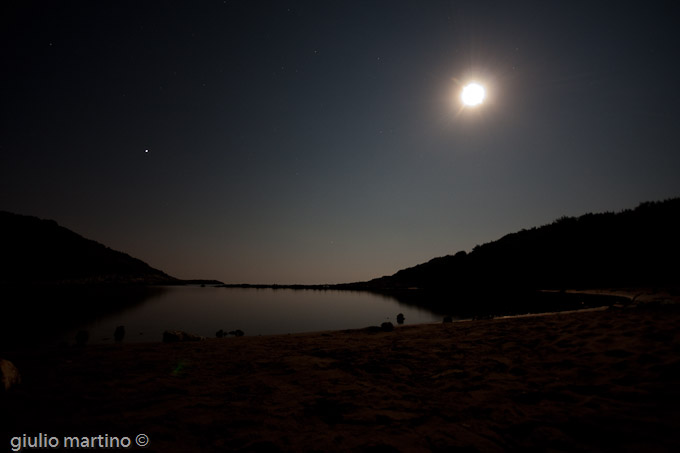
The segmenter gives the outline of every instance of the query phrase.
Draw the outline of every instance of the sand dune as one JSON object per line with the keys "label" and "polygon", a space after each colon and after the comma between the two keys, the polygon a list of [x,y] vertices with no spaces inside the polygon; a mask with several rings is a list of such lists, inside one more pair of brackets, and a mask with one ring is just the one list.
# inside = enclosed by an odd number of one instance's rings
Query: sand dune
{"label": "sand dune", "polygon": [[6,438],[23,434],[135,436],[144,432],[151,439],[147,451],[383,451],[387,452],[547,450],[558,451],[680,451],[680,352],[680,311],[677,305],[633,307],[590,312],[400,327],[391,332],[345,331],[279,336],[217,339],[194,343],[109,345],[42,351],[2,353],[22,371],[23,384],[3,397],[2,405]]}

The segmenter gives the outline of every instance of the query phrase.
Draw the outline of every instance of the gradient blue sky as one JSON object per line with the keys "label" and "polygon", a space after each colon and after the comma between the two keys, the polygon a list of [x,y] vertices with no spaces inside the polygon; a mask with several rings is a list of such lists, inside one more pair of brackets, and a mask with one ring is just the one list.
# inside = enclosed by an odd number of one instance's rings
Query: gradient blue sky
{"label": "gradient blue sky", "polygon": [[[213,278],[234,283],[333,283],[366,280],[499,238],[507,233],[544,224],[561,216],[632,208],[641,202],[680,196],[680,65],[678,57],[680,11],[674,2],[314,1],[231,1],[96,1],[14,2],[1,6],[0,137],[0,209],[47,218],[181,278]],[[487,86],[488,101],[478,109],[462,109],[457,97],[462,83],[474,78]]]}

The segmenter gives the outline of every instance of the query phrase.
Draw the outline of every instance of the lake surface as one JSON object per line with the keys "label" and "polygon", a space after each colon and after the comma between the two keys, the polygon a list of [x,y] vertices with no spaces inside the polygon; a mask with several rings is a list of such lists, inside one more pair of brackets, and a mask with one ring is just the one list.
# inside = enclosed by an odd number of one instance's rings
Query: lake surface
{"label": "lake surface", "polygon": [[132,306],[82,323],[65,334],[62,339],[72,344],[76,331],[85,330],[89,332],[91,343],[113,343],[113,332],[117,326],[125,326],[126,334],[123,342],[138,342],[161,341],[163,330],[183,330],[190,333],[213,338],[218,330],[230,331],[240,329],[247,335],[266,335],[362,328],[388,321],[396,325],[396,315],[402,313],[405,317],[405,324],[427,323],[441,321],[442,316],[426,309],[403,303],[391,297],[367,292],[324,290],[255,289],[185,286],[160,288]]}

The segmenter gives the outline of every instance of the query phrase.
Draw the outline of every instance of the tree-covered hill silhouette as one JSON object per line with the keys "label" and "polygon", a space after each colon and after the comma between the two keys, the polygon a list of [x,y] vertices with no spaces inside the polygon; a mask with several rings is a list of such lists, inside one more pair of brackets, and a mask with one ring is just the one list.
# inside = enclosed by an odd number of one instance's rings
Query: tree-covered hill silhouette
{"label": "tree-covered hill silhouette", "polygon": [[176,284],[178,280],[136,258],[122,252],[113,250],[95,241],[87,239],[70,230],[59,225],[54,221],[0,211],[0,283],[9,284]]}
{"label": "tree-covered hill silhouette", "polygon": [[477,246],[469,253],[463,252],[436,258],[422,264],[399,271],[393,275],[343,286],[374,290],[399,290],[414,288],[437,291],[471,292],[475,291],[506,292],[510,290],[619,288],[646,287],[678,288],[680,277],[680,197],[659,202],[645,202],[635,208],[616,213],[586,214],[579,217],[561,217],[550,224],[509,234],[496,241]]}

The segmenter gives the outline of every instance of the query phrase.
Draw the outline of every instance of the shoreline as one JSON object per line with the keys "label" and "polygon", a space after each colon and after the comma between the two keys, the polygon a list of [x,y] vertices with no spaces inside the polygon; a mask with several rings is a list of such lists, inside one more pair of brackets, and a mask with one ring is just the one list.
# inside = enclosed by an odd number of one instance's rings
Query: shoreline
{"label": "shoreline", "polygon": [[151,451],[430,451],[466,448],[471,451],[500,451],[535,449],[607,451],[679,450],[680,409],[673,403],[680,395],[680,305],[632,304],[621,308],[459,322],[397,326],[393,332],[374,332],[366,329],[206,340],[199,342],[96,345],[62,350],[10,352],[2,357],[12,361],[22,373],[23,383],[3,396],[5,436],[42,432],[51,435],[149,435]]}
{"label": "shoreline", "polygon": [[[85,286],[73,291],[62,287],[60,291],[48,291],[44,288],[33,289],[40,292],[18,291],[9,295],[16,301],[10,306],[0,336],[0,355],[6,347],[23,348],[58,346],[74,345],[76,334],[80,331],[88,331],[92,343],[113,343],[111,334],[118,325],[128,326],[126,320],[118,321],[104,332],[100,329],[93,334],[88,324],[99,318],[105,318],[136,307],[165,292],[174,290],[175,286],[99,287]],[[624,299],[603,294],[597,295],[587,294],[582,296],[570,293],[531,291],[525,294],[487,295],[483,292],[459,294],[453,292],[435,293],[409,289],[408,293],[390,294],[362,291],[373,296],[386,297],[404,306],[404,311],[413,308],[432,313],[426,317],[410,320],[417,322],[435,322],[449,316],[457,320],[486,318],[534,313],[569,311],[582,308],[625,303]],[[379,317],[358,322],[334,323],[325,322],[300,326],[291,325],[265,331],[249,328],[247,322],[230,328],[238,327],[249,335],[270,334],[283,334],[331,329],[348,329],[363,328],[375,323]],[[190,334],[212,337],[215,330],[206,329],[192,330],[191,326],[185,326],[181,322],[164,322],[131,330],[135,337],[129,336],[125,341],[160,342],[164,329],[181,329]],[[334,292],[357,292],[351,290],[335,289]],[[42,314],[38,317],[32,316],[37,310]],[[395,314],[403,308],[394,306]],[[323,319],[324,313],[318,313],[318,319]],[[293,288],[281,291],[295,291]]]}

